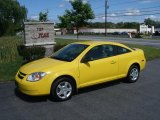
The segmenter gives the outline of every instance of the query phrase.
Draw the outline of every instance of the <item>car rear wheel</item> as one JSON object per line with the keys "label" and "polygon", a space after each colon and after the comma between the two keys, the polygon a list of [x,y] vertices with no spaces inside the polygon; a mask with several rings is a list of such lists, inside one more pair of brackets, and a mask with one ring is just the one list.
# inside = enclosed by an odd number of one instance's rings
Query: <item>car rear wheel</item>
{"label": "car rear wheel", "polygon": [[61,78],[55,81],[52,86],[51,91],[51,96],[52,96],[54,100],[60,101],[64,101],[70,99],[72,96],[74,89],[73,83],[72,80],[68,79],[70,78],[64,77],[62,78]]}
{"label": "car rear wheel", "polygon": [[128,73],[127,78],[128,82],[133,83],[137,81],[139,77],[139,67],[136,65],[132,65],[129,70]]}

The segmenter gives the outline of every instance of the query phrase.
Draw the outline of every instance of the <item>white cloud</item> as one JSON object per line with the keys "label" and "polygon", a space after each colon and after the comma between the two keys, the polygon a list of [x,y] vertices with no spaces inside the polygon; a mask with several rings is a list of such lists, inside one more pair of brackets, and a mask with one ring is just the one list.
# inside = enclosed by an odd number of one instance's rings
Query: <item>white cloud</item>
{"label": "white cloud", "polygon": [[159,20],[160,18],[160,16],[150,15],[149,16],[145,16],[145,18],[150,18],[155,20]]}
{"label": "white cloud", "polygon": [[[107,17],[107,21],[115,22],[122,21],[123,21],[123,19],[118,17],[111,17]],[[104,16],[102,17],[97,17],[93,20],[91,21],[96,22],[104,22],[105,18]],[[114,14],[112,15],[114,16]]]}
{"label": "white cloud", "polygon": [[111,14],[109,15],[113,17],[117,16],[115,13],[113,13]]}
{"label": "white cloud", "polygon": [[99,18],[105,20],[105,17],[104,17]]}
{"label": "white cloud", "polygon": [[[84,4],[88,2],[90,0],[83,0],[83,2]],[[68,2],[72,1],[73,2],[75,0],[65,0],[63,1]]]}
{"label": "white cloud", "polygon": [[73,1],[75,0],[63,0],[67,2]]}
{"label": "white cloud", "polygon": [[150,15],[146,17],[148,18],[152,18],[153,19],[158,18],[154,15]]}
{"label": "white cloud", "polygon": [[37,15],[32,15],[30,18],[33,20],[38,20],[39,18],[39,16]]}
{"label": "white cloud", "polygon": [[83,2],[84,4],[88,2],[88,0],[83,0]]}
{"label": "white cloud", "polygon": [[123,14],[126,15],[130,16],[135,15],[140,15],[140,13],[141,15],[140,10],[136,9],[129,9]]}
{"label": "white cloud", "polygon": [[139,0],[140,3],[148,3],[157,2],[159,0]]}
{"label": "white cloud", "polygon": [[60,4],[59,7],[62,8],[66,5],[64,4]]}
{"label": "white cloud", "polygon": [[151,0],[140,0],[141,3],[151,3],[153,1]]}

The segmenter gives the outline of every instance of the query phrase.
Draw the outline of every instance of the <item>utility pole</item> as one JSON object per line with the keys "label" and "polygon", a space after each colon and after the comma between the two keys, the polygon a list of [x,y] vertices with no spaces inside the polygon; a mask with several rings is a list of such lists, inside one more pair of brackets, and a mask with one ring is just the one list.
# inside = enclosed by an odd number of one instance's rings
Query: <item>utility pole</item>
{"label": "utility pole", "polygon": [[105,36],[107,36],[107,14],[108,4],[108,0],[105,0]]}

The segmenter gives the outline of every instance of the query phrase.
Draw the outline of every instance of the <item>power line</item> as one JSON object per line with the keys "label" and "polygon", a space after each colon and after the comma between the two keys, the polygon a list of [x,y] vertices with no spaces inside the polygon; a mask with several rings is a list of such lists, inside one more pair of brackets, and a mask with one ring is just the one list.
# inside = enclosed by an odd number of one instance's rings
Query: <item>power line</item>
{"label": "power line", "polygon": [[[119,5],[124,4],[122,5],[127,4],[128,4],[139,1],[140,0],[133,0],[135,1],[127,2],[120,2],[113,4],[109,4],[112,5]],[[100,6],[93,9],[98,9],[106,6],[104,5],[102,6]]]}
{"label": "power line", "polygon": [[[113,6],[117,5],[117,6],[121,5],[128,4],[136,2],[141,2],[138,0],[135,0],[128,2],[129,1],[125,2],[121,2],[110,4],[111,5],[115,5]],[[105,5],[100,6],[96,7],[93,9],[97,9],[105,7]],[[152,6],[151,8],[153,8]]]}
{"label": "power line", "polygon": [[[133,0],[135,1],[127,2],[121,2],[114,4],[109,4],[112,5],[118,5],[124,4],[122,5],[126,4],[129,4],[135,2],[137,2],[137,0]],[[102,6],[100,6],[93,9],[98,9],[106,6],[104,5]],[[120,4],[120,3],[121,3],[122,4]]]}
{"label": "power line", "polygon": [[[107,16],[110,17],[118,17],[127,16],[125,17],[134,16],[139,16],[152,15],[156,15],[160,14],[160,12],[156,13],[148,14],[141,14],[137,15],[139,14],[135,15],[137,14],[133,15],[135,14],[131,15],[124,15],[112,16]],[[103,16],[105,15],[101,16],[96,17],[98,18],[105,17]]]}
{"label": "power line", "polygon": [[138,13],[151,12],[160,11],[160,10],[146,10],[142,11],[144,10],[140,11],[142,10],[136,10],[136,8],[134,12],[134,8],[132,12],[132,9],[131,11],[127,11],[123,13],[118,12],[114,13],[107,13],[110,14],[121,14],[134,13]]}
{"label": "power line", "polygon": [[158,13],[146,14],[141,14],[137,15],[139,14],[131,15],[125,15],[113,16],[107,16],[110,17],[116,17],[129,16],[140,16],[151,15],[155,15],[160,14],[160,12]]}
{"label": "power line", "polygon": [[104,5],[102,6],[101,6],[93,8],[94,9],[99,9],[105,7],[105,5]]}
{"label": "power line", "polygon": [[[147,10],[145,11],[130,11],[122,13],[108,13],[108,15],[113,16],[123,15],[128,14],[138,14],[147,13],[154,14],[155,11],[156,12],[160,12],[160,10]],[[105,14],[100,14],[102,15],[95,15],[98,16],[103,16]],[[153,12],[153,13],[149,13],[152,12]]]}
{"label": "power line", "polygon": [[[141,10],[146,9],[159,8],[160,6],[154,6],[150,7],[138,8],[137,9]],[[115,10],[110,12],[116,12],[123,11],[127,11],[125,10]]]}
{"label": "power line", "polygon": [[126,2],[121,2],[110,4],[111,5],[119,5],[117,6],[124,4],[122,5],[127,4],[128,4],[136,2],[141,2],[138,0],[134,0],[129,2],[127,1],[128,2],[124,1]]}
{"label": "power line", "polygon": [[[124,14],[137,13],[145,13],[148,12],[146,13],[151,12],[157,12],[158,11],[159,13],[160,10],[150,10],[140,11],[136,10],[138,11],[130,11],[123,13],[115,13],[118,14]],[[110,14],[112,14],[111,12]]]}
{"label": "power line", "polygon": [[[118,14],[131,13],[135,13],[137,12],[132,12],[132,10],[136,10],[134,11],[138,10],[137,11],[139,10],[139,12],[149,12],[160,11],[158,9],[148,10],[144,10],[147,9],[156,8],[160,7],[160,6],[157,6],[153,7],[149,7],[136,9],[130,9],[130,11],[128,10],[121,10],[117,11],[119,10],[115,11],[112,11],[107,14]],[[100,13],[96,14],[96,16],[103,15],[105,15],[103,13]]]}

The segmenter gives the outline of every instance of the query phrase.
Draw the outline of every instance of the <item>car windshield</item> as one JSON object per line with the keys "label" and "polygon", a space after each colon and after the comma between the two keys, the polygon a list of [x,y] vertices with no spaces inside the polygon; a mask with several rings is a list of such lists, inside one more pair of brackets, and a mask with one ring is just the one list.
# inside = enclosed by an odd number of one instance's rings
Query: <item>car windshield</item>
{"label": "car windshield", "polygon": [[63,48],[51,56],[51,58],[64,61],[68,61],[69,62],[73,60],[80,54],[88,47],[88,45],[82,44],[71,44],[69,45],[68,45]]}

